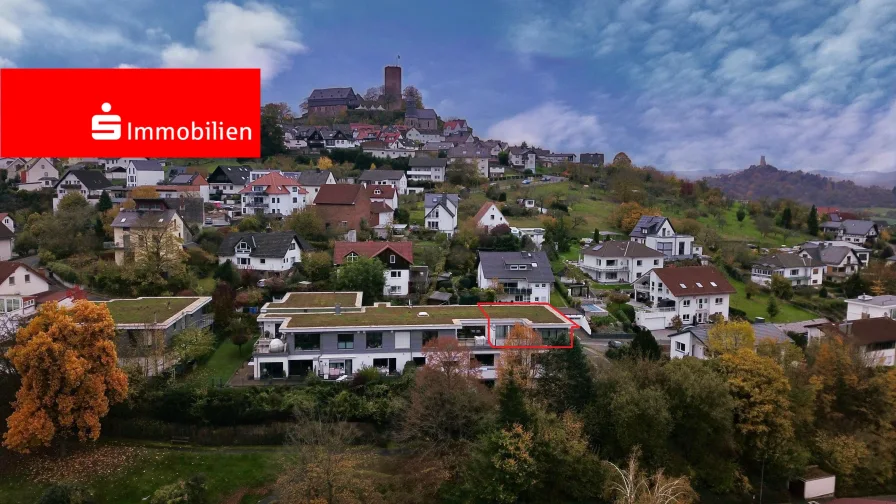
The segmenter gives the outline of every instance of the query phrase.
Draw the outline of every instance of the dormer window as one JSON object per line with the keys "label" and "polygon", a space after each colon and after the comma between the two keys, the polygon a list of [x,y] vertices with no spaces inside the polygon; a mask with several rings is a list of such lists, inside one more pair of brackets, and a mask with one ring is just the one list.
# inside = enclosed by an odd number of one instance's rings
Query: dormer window
{"label": "dormer window", "polygon": [[259,192],[263,191],[263,186],[253,186],[253,190],[257,192]]}
{"label": "dormer window", "polygon": [[374,192],[375,195],[379,195],[383,193],[382,192],[380,189],[375,189]]}
{"label": "dormer window", "polygon": [[526,270],[527,268],[527,266],[525,265],[520,265],[519,268],[519,270]]}
{"label": "dormer window", "polygon": [[346,261],[349,262],[355,262],[358,258],[359,257],[356,253],[352,252],[346,256]]}

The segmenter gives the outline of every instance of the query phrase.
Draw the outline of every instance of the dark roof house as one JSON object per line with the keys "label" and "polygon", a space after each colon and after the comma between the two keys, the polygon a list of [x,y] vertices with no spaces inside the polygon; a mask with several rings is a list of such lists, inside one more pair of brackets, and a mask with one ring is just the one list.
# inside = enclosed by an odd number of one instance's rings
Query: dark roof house
{"label": "dark roof house", "polygon": [[664,257],[663,253],[650,248],[645,245],[638,242],[630,241],[605,241],[605,242],[592,245],[582,249],[582,254],[591,256],[612,258],[623,257]]}
{"label": "dark roof house", "polygon": [[692,266],[690,267],[669,267],[654,269],[650,272],[656,274],[670,292],[677,297],[716,294],[732,294],[737,291],[728,281],[722,273],[712,266]]}
{"label": "dark roof house", "polygon": [[810,257],[804,257],[798,254],[790,253],[779,253],[758,258],[753,263],[754,265],[765,266],[775,269],[792,268],[817,267],[822,266],[821,262]]}
{"label": "dark roof house", "polygon": [[57,185],[67,178],[68,175],[70,174],[79,180],[82,185],[88,190],[95,191],[104,189],[112,185],[102,172],[95,170],[86,170],[80,169],[78,170],[69,170],[60,178],[60,182]]}
{"label": "dark roof house", "polygon": [[295,233],[287,232],[239,232],[227,234],[219,247],[218,256],[228,257],[233,255],[238,244],[243,243],[247,245],[250,251],[248,256],[263,258],[283,258],[290,249],[291,245],[296,242],[300,248],[304,250],[303,241]]}
{"label": "dark roof house", "polygon": [[400,170],[382,170],[378,169],[376,170],[367,170],[362,173],[358,180],[361,182],[377,182],[396,181],[406,177],[405,172]]}
{"label": "dark roof house", "polygon": [[667,219],[661,216],[642,216],[633,229],[630,234],[631,237],[639,237],[639,238],[657,234],[659,230]]}
{"label": "dark roof house", "polygon": [[208,177],[209,184],[231,184],[243,186],[249,182],[251,170],[250,166],[242,165],[219,165]]}
{"label": "dark roof house", "polygon": [[[538,282],[553,283],[554,277],[549,260],[546,253],[542,251],[504,252],[489,252],[479,251],[480,266],[484,277],[488,279],[524,279],[529,282]],[[517,267],[512,269],[512,265]]]}

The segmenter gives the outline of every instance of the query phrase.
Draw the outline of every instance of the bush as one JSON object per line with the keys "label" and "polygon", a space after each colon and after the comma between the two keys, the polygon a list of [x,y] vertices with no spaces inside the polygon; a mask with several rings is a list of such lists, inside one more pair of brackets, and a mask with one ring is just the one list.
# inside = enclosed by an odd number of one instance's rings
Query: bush
{"label": "bush", "polygon": [[819,297],[823,298],[827,298],[828,297],[828,293],[827,288],[823,286],[818,292]]}
{"label": "bush", "polygon": [[73,283],[80,283],[80,275],[70,266],[64,263],[58,261],[49,264],[47,267],[53,273],[66,282]]}
{"label": "bush", "polygon": [[747,320],[747,315],[745,311],[733,307],[729,307],[729,319],[740,319]]}
{"label": "bush", "polygon": [[79,486],[66,484],[54,484],[45,490],[37,502],[39,504],[93,504],[95,501],[89,491]]}
{"label": "bush", "polygon": [[164,486],[155,491],[149,501],[150,504],[203,504],[207,502],[207,492],[205,476],[201,474],[194,476],[187,480]]}

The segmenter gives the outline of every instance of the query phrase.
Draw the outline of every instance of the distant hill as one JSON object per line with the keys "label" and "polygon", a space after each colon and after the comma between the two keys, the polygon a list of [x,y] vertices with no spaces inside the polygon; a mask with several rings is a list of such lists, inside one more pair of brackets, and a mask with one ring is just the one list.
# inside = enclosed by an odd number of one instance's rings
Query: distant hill
{"label": "distant hill", "polygon": [[814,173],[781,170],[771,165],[753,165],[745,170],[706,178],[709,186],[720,188],[725,194],[734,199],[789,198],[808,204],[849,208],[886,207],[896,207],[896,194],[893,187],[862,187],[851,181],[836,180]]}

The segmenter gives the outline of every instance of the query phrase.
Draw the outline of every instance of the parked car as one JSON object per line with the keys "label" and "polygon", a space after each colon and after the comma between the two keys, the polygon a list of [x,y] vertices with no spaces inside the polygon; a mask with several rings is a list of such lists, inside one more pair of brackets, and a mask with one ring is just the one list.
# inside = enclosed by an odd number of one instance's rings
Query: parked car
{"label": "parked car", "polygon": [[609,341],[608,346],[615,349],[617,348],[621,348],[623,345],[622,341],[616,340],[613,340]]}
{"label": "parked car", "polygon": [[531,184],[531,179],[528,179],[528,178],[524,180],[523,179],[522,184],[526,185]]}
{"label": "parked car", "polygon": [[550,177],[546,176],[543,176],[541,179],[542,182],[547,182],[551,180]]}
{"label": "parked car", "polygon": [[205,221],[205,225],[209,226],[213,224],[213,222],[212,218],[206,218]]}

